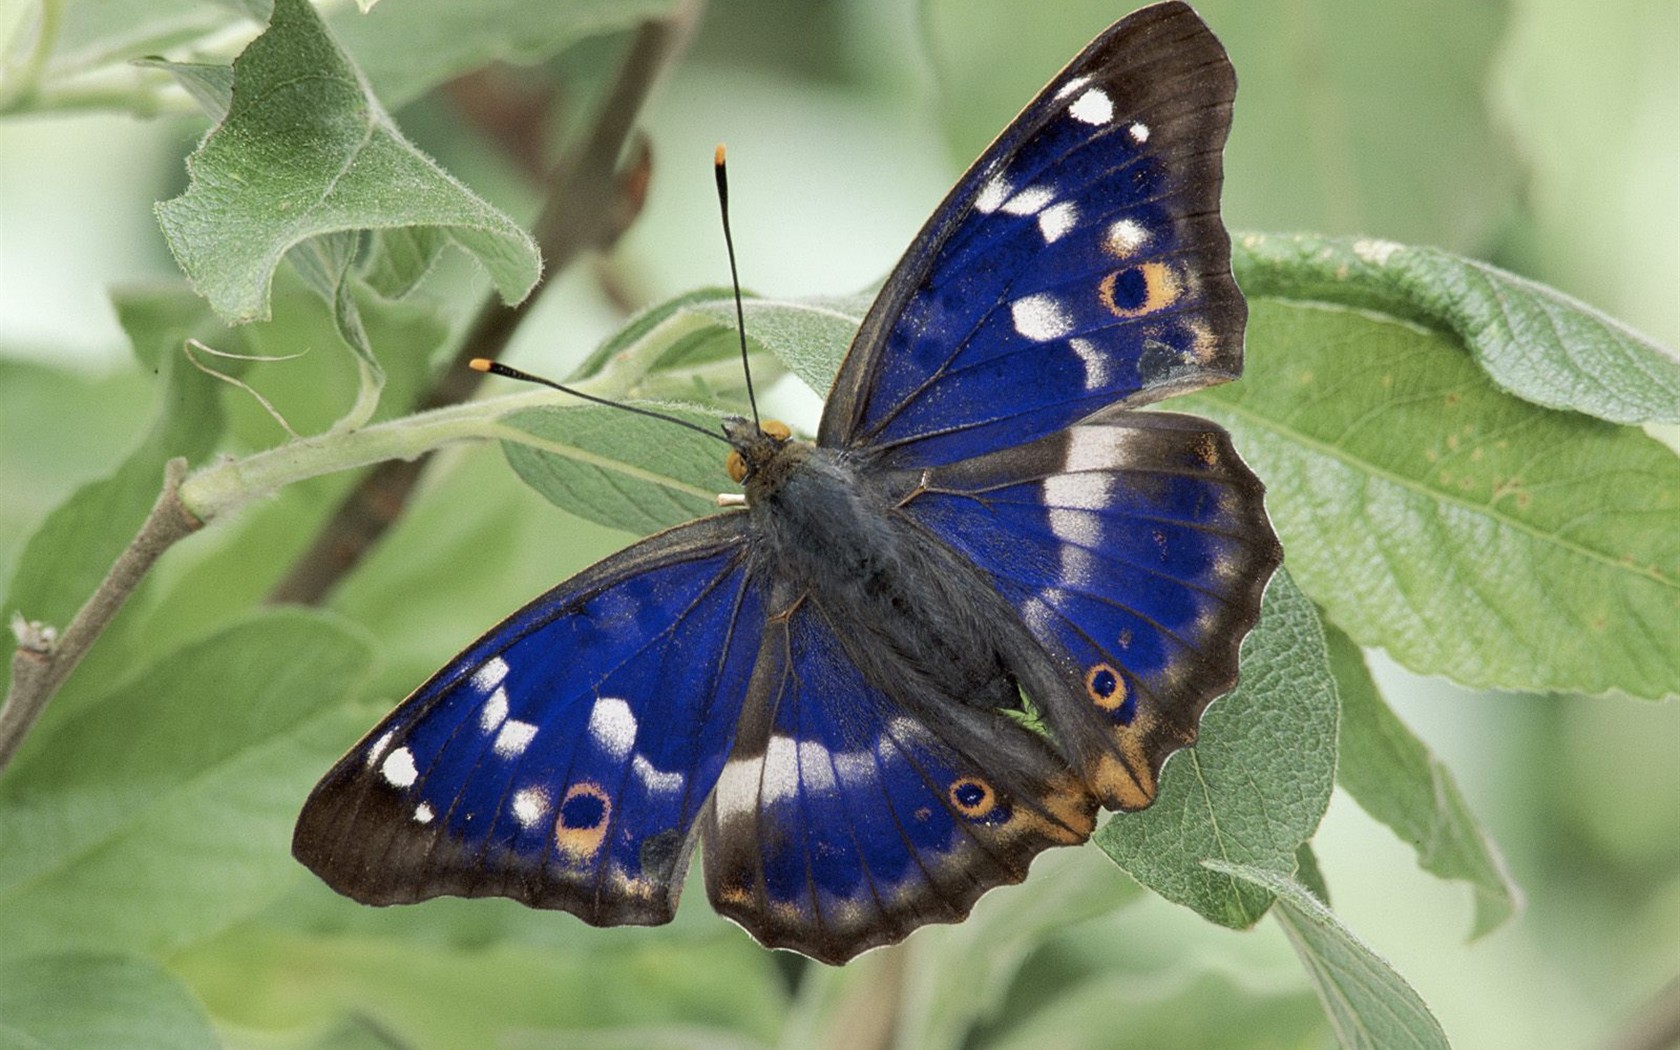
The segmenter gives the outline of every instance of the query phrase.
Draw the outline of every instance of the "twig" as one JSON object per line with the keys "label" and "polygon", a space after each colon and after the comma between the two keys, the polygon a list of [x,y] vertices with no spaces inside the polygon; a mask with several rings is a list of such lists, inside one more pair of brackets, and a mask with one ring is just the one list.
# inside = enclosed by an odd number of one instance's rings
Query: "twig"
{"label": "twig", "polygon": [[[628,51],[614,85],[581,149],[559,162],[550,177],[544,207],[532,229],[552,277],[586,250],[610,246],[637,216],[644,201],[651,160],[645,141],[634,143],[629,161],[621,170],[618,163],[643,104],[662,73],[686,43],[700,14],[701,0],[685,0],[667,18],[643,23]],[[267,598],[270,603],[320,604],[399,518],[429,457],[380,463],[345,497],[309,546]],[[454,359],[419,403],[420,411],[467,400],[475,393],[484,375],[464,367],[468,359],[497,358],[537,299],[535,294],[511,308],[488,298],[469,328]]]}
{"label": "twig", "polygon": [[196,531],[203,524],[180,503],[179,490],[188,468],[185,460],[177,457],[166,464],[163,490],[134,539],[114,563],[111,570],[58,638],[37,625],[23,625],[13,657],[11,683],[4,705],[0,707],[0,770],[4,769],[51,698],[120,609],[157,558],[174,543]]}
{"label": "twig", "polygon": [[1630,1024],[1604,1044],[1603,1050],[1672,1050],[1680,1045],[1680,978],[1674,978],[1636,1013]]}

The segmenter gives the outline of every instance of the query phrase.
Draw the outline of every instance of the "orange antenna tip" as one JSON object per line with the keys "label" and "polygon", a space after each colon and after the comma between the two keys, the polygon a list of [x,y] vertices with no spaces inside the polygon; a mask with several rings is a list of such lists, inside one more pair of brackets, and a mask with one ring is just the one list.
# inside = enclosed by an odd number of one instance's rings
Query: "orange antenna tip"
{"label": "orange antenna tip", "polygon": [[720,167],[725,164],[726,154],[725,144],[719,143],[716,147],[714,153],[714,167]]}
{"label": "orange antenna tip", "polygon": [[479,372],[488,372],[492,370],[493,363],[490,359],[484,358],[473,358],[468,363],[468,367]]}

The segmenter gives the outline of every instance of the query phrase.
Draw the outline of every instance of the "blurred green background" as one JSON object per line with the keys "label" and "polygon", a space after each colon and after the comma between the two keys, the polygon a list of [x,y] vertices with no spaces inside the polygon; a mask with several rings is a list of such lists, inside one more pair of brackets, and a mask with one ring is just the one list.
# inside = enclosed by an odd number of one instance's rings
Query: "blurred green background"
{"label": "blurred green background", "polygon": [[[1680,342],[1680,3],[1675,0],[1416,2],[1206,0],[1197,7],[1227,45],[1242,82],[1227,165],[1226,220],[1234,229],[1355,233],[1444,246],[1554,285],[1672,345]],[[1082,43],[1128,9],[1125,4],[1012,0],[717,0],[692,48],[646,112],[655,170],[648,207],[610,260],[571,267],[549,290],[507,357],[514,364],[559,374],[622,322],[620,299],[647,303],[728,277],[708,170],[714,142],[730,144],[735,232],[744,283],[762,293],[795,296],[852,292],[881,278],[966,162]],[[1412,981],[1459,1047],[1593,1046],[1603,1042],[1680,970],[1680,707],[1601,698],[1478,694],[1412,675],[1377,656],[1378,675],[1393,705],[1451,768],[1529,897],[1525,915],[1471,945],[1469,892],[1419,872],[1412,852],[1338,793],[1316,843],[1337,912]],[[105,295],[109,285],[179,280],[150,209],[185,185],[182,160],[204,129],[199,118],[30,113],[0,123],[0,579],[41,517],[77,484],[104,473],[134,441],[150,402]],[[725,979],[766,965],[692,893],[673,931],[589,932],[566,916],[531,915],[490,902],[363,914],[302,878],[280,921],[252,923],[175,962],[222,1016],[255,1029],[326,1011],[333,997],[303,974],[388,974],[407,937],[433,948],[426,973],[385,999],[424,1015],[450,981],[482,982],[451,950],[502,953],[531,983],[466,996],[550,996],[556,1026],[625,1020],[601,1005],[579,953],[638,953],[647,995],[667,995],[650,1020],[717,1021],[772,1037],[786,1018],[773,985]],[[450,452],[400,528],[332,603],[387,644],[375,694],[392,701],[503,612],[628,538],[566,516],[520,486],[491,447]],[[992,1031],[998,1038],[1080,981],[1113,980],[1112,994],[1068,1001],[1067,1019],[1107,1001],[1109,1022],[1150,1033],[1157,1017],[1205,1016],[1208,1046],[1226,1045],[1268,1011],[1299,1012],[1306,984],[1274,926],[1234,935],[1150,896],[1051,938]],[[305,492],[199,538],[163,565],[164,593],[216,589],[174,615],[211,621],[264,590],[306,538],[284,525],[288,503]],[[396,112],[406,132],[467,183],[519,217],[532,214],[536,191],[436,93]],[[589,41],[550,65],[585,89],[623,43]],[[458,260],[432,286],[455,318],[468,314],[484,283]],[[785,380],[775,393],[785,415],[813,419],[818,399]],[[344,931],[328,965],[298,929]],[[257,448],[279,437],[245,404],[244,438]],[[283,410],[308,412],[309,383],[280,382]],[[0,38],[28,15],[28,5],[0,6]],[[693,974],[716,944],[722,954],[711,985]],[[1053,892],[1080,872],[1010,893]],[[1188,1045],[1184,1029],[1161,1027],[1166,1045]],[[48,402],[62,425],[36,427]],[[312,989],[327,1007],[292,1001]]]}

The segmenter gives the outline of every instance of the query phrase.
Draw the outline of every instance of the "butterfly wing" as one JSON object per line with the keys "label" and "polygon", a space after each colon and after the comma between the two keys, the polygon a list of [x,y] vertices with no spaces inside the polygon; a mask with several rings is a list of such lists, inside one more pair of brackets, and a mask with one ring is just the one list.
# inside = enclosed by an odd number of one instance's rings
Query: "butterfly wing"
{"label": "butterfly wing", "polygon": [[979,711],[950,697],[951,717],[967,719],[966,736],[986,742],[984,755],[952,744],[952,723],[940,725],[867,681],[843,643],[845,625],[831,620],[813,597],[771,603],[786,612],[769,618],[736,744],[701,822],[706,881],[713,908],[737,921],[765,945],[791,948],[823,961],[839,964],[869,947],[898,941],[921,924],[960,921],[986,889],[1023,880],[1032,857],[1047,847],[1083,842],[1093,827],[1094,802],[1046,742],[1001,713]]}
{"label": "butterfly wing", "polygon": [[1283,555],[1262,506],[1263,486],[1235,454],[1227,434],[1215,424],[1189,415],[1114,410],[1032,443],[930,470],[904,511],[982,567],[1064,672],[1064,685],[1034,691],[1042,715],[1107,808],[1139,809],[1153,800],[1158,772],[1170,751],[1194,742],[1201,711],[1236,683],[1240,641],[1258,619],[1262,591]]}
{"label": "butterfly wing", "polygon": [[294,834],[294,854],[333,888],[366,904],[406,903],[440,895],[511,897],[532,906],[565,909],[596,925],[665,923],[674,911],[698,813],[729,753],[765,618],[759,588],[749,579],[744,515],[721,515],[667,531],[602,562],[524,607],[457,657],[401,705],[333,768],[308,798]]}
{"label": "butterfly wing", "polygon": [[1134,405],[1239,375],[1246,307],[1230,273],[1229,240],[1218,215],[1222,160],[1236,80],[1222,47],[1190,8],[1176,1],[1145,8],[1121,20],[1093,42],[1029,105],[961,179],[915,240],[869,311],[839,372],[818,433],[821,445],[875,450],[897,467],[939,465],[1038,438],[1122,399]]}

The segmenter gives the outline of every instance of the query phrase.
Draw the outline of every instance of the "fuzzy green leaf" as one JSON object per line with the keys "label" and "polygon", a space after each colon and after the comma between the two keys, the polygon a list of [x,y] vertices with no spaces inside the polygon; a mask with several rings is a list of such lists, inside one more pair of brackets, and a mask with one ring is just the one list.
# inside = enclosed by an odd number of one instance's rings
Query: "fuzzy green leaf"
{"label": "fuzzy green leaf", "polygon": [[145,68],[156,68],[169,73],[198,103],[213,122],[219,122],[225,118],[231,105],[233,96],[234,72],[232,66],[212,63],[176,62],[156,57],[135,60],[133,64]]}
{"label": "fuzzy green leaf", "polygon": [[0,960],[0,1048],[7,1050],[82,1050],[120,1047],[124,1050],[216,1050],[221,1044],[202,1008],[177,978],[147,959],[66,953]]}
{"label": "fuzzy green leaf", "polygon": [[188,161],[191,182],[185,194],[157,206],[158,216],[172,250],[200,293],[231,323],[268,317],[268,287],[282,256],[310,237],[342,231],[426,226],[438,228],[480,261],[505,301],[523,299],[539,278],[541,263],[534,241],[510,219],[465,188],[404,138],[350,61],[305,0],[278,0],[271,26],[234,62],[234,93],[227,119],[208,136]]}
{"label": "fuzzy green leaf", "polygon": [[249,619],[172,654],[73,717],[34,733],[0,785],[0,952],[10,955],[66,946],[162,953],[192,942],[266,906],[300,875],[287,849],[297,806],[318,774],[354,735],[343,702],[358,689],[371,656],[367,644],[322,615],[287,610]]}
{"label": "fuzzy green leaf", "polygon": [[[25,545],[5,594],[5,611],[62,628],[92,593],[131,540],[162,490],[164,463],[177,455],[197,462],[209,453],[222,433],[224,419],[219,399],[219,382],[193,368],[180,351],[183,339],[204,332],[207,318],[201,304],[184,290],[127,293],[116,300],[118,316],[141,363],[160,377],[156,387],[156,417],[138,445],[108,477],[84,485],[48,515]],[[117,657],[116,647],[101,646],[92,656],[102,659]],[[8,658],[15,640],[6,631],[0,647]]]}
{"label": "fuzzy green leaf", "polygon": [[1283,928],[1313,982],[1342,1047],[1348,1050],[1448,1050],[1447,1037],[1420,997],[1391,966],[1349,931],[1329,909],[1298,883],[1272,870],[1211,860],[1207,866],[1276,898],[1272,914]]}
{"label": "fuzzy green leaf", "polygon": [[1203,716],[1199,744],[1172,755],[1162,773],[1158,797],[1147,810],[1113,816],[1093,840],[1133,877],[1168,899],[1193,909],[1210,920],[1234,928],[1248,928],[1263,916],[1270,897],[1245,882],[1209,870],[1202,862],[1208,859],[1258,866],[1287,875],[1295,872],[1297,849],[1311,838],[1327,806],[1333,781],[1337,714],[1336,695],[1317,612],[1281,569],[1266,590],[1260,623],[1241,645],[1242,681],[1233,693],[1215,702]]}
{"label": "fuzzy green leaf", "polygon": [[[768,1044],[787,1014],[786,995],[772,955],[717,921],[703,937],[683,937],[675,929],[594,931],[567,914],[526,910],[508,901],[430,902],[414,908],[371,910],[336,899],[319,929],[292,930],[262,921],[249,922],[172,959],[172,967],[184,976],[217,1016],[246,1030],[270,1032],[322,1027],[356,1017],[380,1018],[390,1038],[411,1050],[445,1050],[483,1046],[574,1046],[582,1044],[581,1030],[611,1030],[644,1025],[707,1025]],[[486,937],[476,931],[484,924],[523,928],[528,936]],[[451,915],[463,918],[460,930],[451,925]]]}
{"label": "fuzzy green leaf", "polygon": [[[599,405],[526,409],[503,418],[511,436],[503,443],[509,462],[521,478],[556,505],[569,512],[611,527],[646,534],[717,511],[716,494],[734,487],[723,467],[727,446],[671,424]],[[655,409],[717,431],[717,416],[660,405]]]}
{"label": "fuzzy green leaf", "polygon": [[1384,702],[1357,646],[1340,630],[1327,623],[1325,633],[1342,703],[1337,781],[1368,812],[1416,849],[1420,866],[1441,878],[1465,880],[1474,889],[1475,917],[1472,936],[1478,937],[1502,925],[1520,908],[1521,894],[1511,879],[1497,847],[1470,810],[1450,773]]}
{"label": "fuzzy green leaf", "polygon": [[[863,320],[872,296],[818,297],[797,300],[749,299],[742,303],[748,339],[770,350],[816,393],[826,396],[850,341]],[[713,301],[695,304],[691,309],[711,317],[733,334],[736,324],[733,303]]]}
{"label": "fuzzy green leaf", "polygon": [[1421,673],[1443,674],[1471,686],[1601,693],[1614,689],[1652,699],[1674,693],[1680,678],[1680,497],[1680,458],[1637,429],[1538,407],[1499,390],[1464,351],[1444,337],[1351,307],[1257,300],[1252,303],[1245,379],[1173,403],[1222,422],[1268,488],[1267,503],[1298,583],[1358,644],[1385,648],[1398,662]]}
{"label": "fuzzy green leaf", "polygon": [[1237,238],[1233,264],[1245,294],[1256,297],[1326,301],[1375,310],[1454,333],[1501,388],[1535,404],[1574,410],[1619,423],[1680,422],[1680,355],[1593,308],[1555,290],[1481,262],[1436,249],[1375,240],[1297,235],[1250,234]]}

